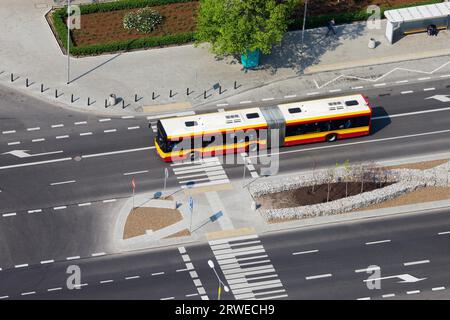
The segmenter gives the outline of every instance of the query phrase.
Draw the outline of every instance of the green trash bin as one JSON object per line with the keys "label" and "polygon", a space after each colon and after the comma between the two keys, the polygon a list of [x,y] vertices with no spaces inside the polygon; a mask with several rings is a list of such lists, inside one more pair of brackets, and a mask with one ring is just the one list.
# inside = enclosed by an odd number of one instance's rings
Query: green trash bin
{"label": "green trash bin", "polygon": [[261,50],[257,49],[253,51],[247,50],[246,54],[242,54],[241,57],[241,62],[244,68],[248,68],[246,69],[253,68],[259,66],[260,60],[260,51]]}

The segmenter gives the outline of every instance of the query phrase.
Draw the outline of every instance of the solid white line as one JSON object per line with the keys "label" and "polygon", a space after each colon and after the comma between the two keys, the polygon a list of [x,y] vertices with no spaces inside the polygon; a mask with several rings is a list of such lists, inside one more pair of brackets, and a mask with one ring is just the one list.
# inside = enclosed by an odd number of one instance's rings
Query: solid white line
{"label": "solid white line", "polygon": [[54,260],[44,260],[39,263],[44,264],[54,263]]}
{"label": "solid white line", "polygon": [[30,291],[32,292],[27,292],[21,293],[22,296],[31,295],[35,294],[37,292],[34,291]]}
{"label": "solid white line", "polygon": [[56,139],[64,139],[69,138],[69,135],[64,135],[60,136],[56,136]]}
{"label": "solid white line", "polygon": [[100,284],[110,283],[114,281],[115,280],[104,280],[100,281]]}
{"label": "solid white line", "polygon": [[65,209],[68,207],[66,206],[60,206],[58,207],[54,207],[53,210],[60,210]]}
{"label": "solid white line", "polygon": [[379,241],[367,242],[364,244],[368,245],[379,244],[384,243],[388,243],[392,241],[390,240],[381,240]]}
{"label": "solid white line", "polygon": [[443,286],[441,287],[436,287],[432,288],[432,291],[436,291],[445,290],[445,287]]}
{"label": "solid white line", "polygon": [[450,234],[450,231],[444,231],[446,232],[441,232],[437,234],[439,235],[445,235]]}
{"label": "solid white line", "polygon": [[66,260],[73,260],[80,259],[80,256],[74,256],[70,257],[67,257]]}
{"label": "solid white line", "polygon": [[82,121],[78,122],[74,122],[74,125],[82,125],[87,124],[87,121]]}
{"label": "solid white line", "polygon": [[94,134],[91,132],[86,132],[85,133],[81,133],[78,135],[82,136],[86,136]]}
{"label": "solid white line", "polygon": [[166,273],[164,272],[160,272],[156,273],[152,273],[151,276],[163,275]]}
{"label": "solid white line", "polygon": [[3,217],[16,216],[16,213],[14,212],[12,213],[7,213],[2,215]]}
{"label": "solid white line", "polygon": [[409,94],[415,92],[410,90],[408,91],[402,91],[401,94]]}
{"label": "solid white line", "polygon": [[99,119],[98,122],[104,122],[111,121],[111,119],[109,118],[105,118],[103,119]]}
{"label": "solid white line", "polygon": [[437,89],[434,88],[425,88],[422,90],[427,91],[432,91]]}
{"label": "solid white line", "polygon": [[332,274],[323,274],[319,275],[309,276],[305,277],[306,280],[311,280],[323,278],[332,277]]}
{"label": "solid white line", "polygon": [[88,206],[89,206],[93,203],[89,202],[85,202],[87,203],[82,203],[78,204],[79,207]]}
{"label": "solid white line", "polygon": [[140,129],[140,126],[135,126],[133,127],[129,127],[126,129],[130,130],[133,130]]}
{"label": "solid white line", "polygon": [[9,134],[16,133],[16,130],[11,130],[7,131],[3,131],[2,134]]}
{"label": "solid white line", "polygon": [[15,265],[15,268],[19,268],[28,267],[28,264],[22,264],[18,265]]}
{"label": "solid white line", "polygon": [[55,125],[51,125],[51,128],[57,128],[64,127],[64,125],[62,124],[57,124]]}
{"label": "solid white line", "polygon": [[104,130],[104,133],[110,133],[117,132],[117,129],[107,129],[109,130]]}
{"label": "solid white line", "polygon": [[124,173],[122,174],[126,176],[127,175],[131,175],[145,173],[149,172],[149,170],[142,170],[144,171],[139,171]]}
{"label": "solid white line", "polygon": [[420,293],[420,290],[415,290],[411,291],[409,291],[405,292],[409,295],[412,294],[416,294]]}
{"label": "solid white line", "polygon": [[52,186],[64,184],[69,184],[74,183],[77,181],[75,180],[69,180],[71,181],[56,182],[49,184]]}
{"label": "solid white line", "polygon": [[40,127],[35,127],[31,128],[27,128],[27,131],[35,131],[40,130]]}
{"label": "solid white line", "polygon": [[125,280],[128,280],[137,279],[141,277],[137,275],[138,276],[131,276],[125,277]]}
{"label": "solid white line", "polygon": [[382,295],[382,298],[386,298],[395,297],[395,294],[393,293],[389,294],[386,294]]}
{"label": "solid white line", "polygon": [[297,252],[292,253],[292,255],[299,255],[313,253],[319,252],[319,250],[311,250],[307,251]]}
{"label": "solid white line", "polygon": [[422,264],[430,263],[430,260],[422,260],[420,261],[416,261],[404,263],[404,266],[409,266],[413,265]]}
{"label": "solid white line", "polygon": [[36,139],[32,139],[32,142],[40,142],[45,141],[45,138],[40,138]]}
{"label": "solid white line", "polygon": [[11,142],[7,144],[9,145],[17,145],[21,143],[22,142],[17,141],[15,142]]}
{"label": "solid white line", "polygon": [[116,199],[106,199],[108,200],[103,200],[103,203],[108,203],[115,202],[118,200]]}
{"label": "solid white line", "polygon": [[107,253],[103,252],[98,252],[100,253],[95,253],[91,254],[92,257],[96,257],[105,255]]}
{"label": "solid white line", "polygon": [[46,290],[49,292],[62,290],[62,287],[57,287],[48,289]]}
{"label": "solid white line", "polygon": [[271,101],[275,99],[272,97],[268,98],[263,98],[262,101]]}

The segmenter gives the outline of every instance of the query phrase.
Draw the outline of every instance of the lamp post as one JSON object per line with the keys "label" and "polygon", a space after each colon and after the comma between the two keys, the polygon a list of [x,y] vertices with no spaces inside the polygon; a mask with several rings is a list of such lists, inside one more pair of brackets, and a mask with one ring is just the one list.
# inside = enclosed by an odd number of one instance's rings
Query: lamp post
{"label": "lamp post", "polygon": [[308,0],[305,0],[304,12],[303,23],[302,31],[301,48],[301,52],[303,55],[304,45],[304,37],[306,22],[307,10]]}
{"label": "lamp post", "polygon": [[71,17],[70,19],[71,14],[71,10],[70,7],[71,3],[70,1],[72,0],[67,0],[67,59],[68,57],[67,64],[67,84],[70,84],[70,39],[71,21]]}
{"label": "lamp post", "polygon": [[220,278],[217,273],[215,269],[215,266],[213,261],[212,260],[208,260],[208,264],[211,269],[213,270],[218,281],[219,286],[218,289],[218,300],[220,300],[221,296],[221,292],[222,288],[222,286],[225,292],[229,292],[229,289]]}

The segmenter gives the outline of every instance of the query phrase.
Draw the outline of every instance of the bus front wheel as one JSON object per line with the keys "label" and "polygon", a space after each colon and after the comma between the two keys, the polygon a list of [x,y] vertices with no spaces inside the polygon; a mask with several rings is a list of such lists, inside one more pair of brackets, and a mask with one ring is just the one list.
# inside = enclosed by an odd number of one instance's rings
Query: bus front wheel
{"label": "bus front wheel", "polygon": [[328,135],[326,137],[326,141],[328,142],[332,142],[336,141],[338,137],[337,138],[337,134],[333,134],[335,133]]}

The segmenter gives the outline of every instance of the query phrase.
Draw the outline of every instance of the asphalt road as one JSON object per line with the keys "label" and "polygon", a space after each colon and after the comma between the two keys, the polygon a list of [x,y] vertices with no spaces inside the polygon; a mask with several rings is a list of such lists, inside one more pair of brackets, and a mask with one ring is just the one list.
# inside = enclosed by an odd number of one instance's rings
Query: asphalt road
{"label": "asphalt road", "polygon": [[[19,294],[27,289],[21,286],[36,282],[20,281],[11,274],[19,276],[23,272],[42,272],[41,268],[54,268],[39,264],[47,259],[64,260],[70,257],[85,256],[108,251],[108,231],[95,233],[105,225],[112,206],[120,204],[120,200],[130,196],[130,173],[134,173],[140,191],[160,190],[163,184],[164,168],[169,166],[158,159],[153,148],[153,132],[148,127],[149,120],[145,117],[106,117],[79,113],[52,106],[33,98],[0,88],[0,231],[0,266],[3,270],[0,276],[11,273],[4,290],[6,295]],[[288,172],[330,165],[348,160],[352,162],[385,160],[448,151],[450,146],[450,132],[449,103],[427,98],[436,95],[449,95],[448,81],[426,82],[416,85],[377,89],[366,92],[374,108],[373,134],[367,137],[339,141],[333,144],[316,144],[280,149],[280,172]],[[240,179],[242,175],[242,165],[227,165],[224,169],[230,179]],[[168,188],[179,188],[176,178],[171,170],[168,182]],[[288,288],[294,275],[290,274],[286,286],[290,298],[295,297],[296,289]],[[201,271],[207,282],[216,283],[209,270]],[[18,155],[35,155],[21,158],[7,153],[14,150],[26,150]],[[66,207],[62,216],[54,215],[55,208]],[[95,276],[91,282],[100,281],[101,271],[92,271]],[[20,269],[15,267],[25,263],[33,264],[33,268]],[[101,288],[94,293],[91,297],[101,297],[104,293]],[[358,298],[363,292],[349,290],[355,294],[350,298]],[[215,285],[204,285],[208,292],[213,292]],[[155,292],[149,292],[147,297],[158,298]],[[89,292],[88,286],[78,291]],[[127,288],[129,281],[123,281],[123,286]],[[112,198],[116,203],[104,203]],[[128,254],[117,258],[127,259]],[[144,285],[142,290],[147,292],[148,287]],[[175,277],[183,274],[175,272]],[[326,242],[333,242],[330,237]],[[49,283],[47,287],[57,284]],[[323,282],[326,278],[317,280]]]}

